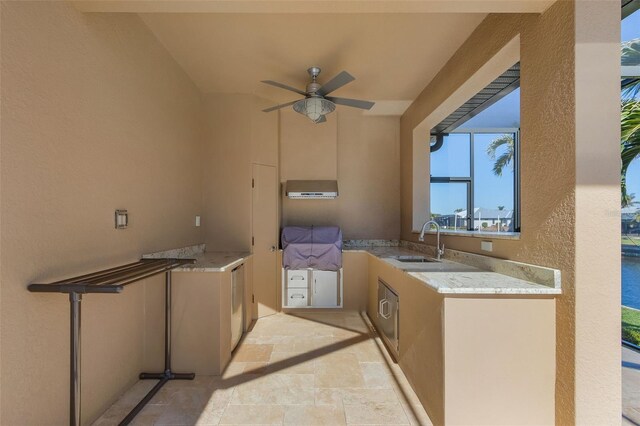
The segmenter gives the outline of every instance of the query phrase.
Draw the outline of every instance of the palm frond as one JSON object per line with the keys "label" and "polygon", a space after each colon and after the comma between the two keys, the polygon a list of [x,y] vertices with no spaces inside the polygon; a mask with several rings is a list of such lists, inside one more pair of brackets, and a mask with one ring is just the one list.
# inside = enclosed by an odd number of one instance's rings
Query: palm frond
{"label": "palm frond", "polygon": [[626,178],[627,171],[632,161],[640,156],[640,101],[631,100],[622,101],[621,110],[621,203],[622,207],[628,207],[631,203],[632,199],[628,193],[627,195]]}
{"label": "palm frond", "polygon": [[[509,134],[503,134],[491,142],[487,147],[486,152],[491,159],[495,160],[493,168],[494,175],[502,176],[504,168],[511,164],[515,153],[514,140],[513,135]],[[498,150],[502,151],[501,148],[505,150],[498,156]]]}
{"label": "palm frond", "polygon": [[494,164],[493,169],[494,174],[498,176],[502,176],[503,171],[505,167],[506,167],[511,163],[513,156],[509,152],[505,152],[499,156],[496,160]]}

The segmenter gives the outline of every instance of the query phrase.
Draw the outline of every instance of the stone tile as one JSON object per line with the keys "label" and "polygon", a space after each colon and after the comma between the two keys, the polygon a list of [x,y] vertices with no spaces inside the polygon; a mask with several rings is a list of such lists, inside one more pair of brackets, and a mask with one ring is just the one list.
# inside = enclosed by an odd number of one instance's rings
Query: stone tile
{"label": "stone tile", "polygon": [[[329,425],[354,424],[432,424],[398,365],[393,363],[376,335],[371,332],[358,312],[321,313],[315,312],[296,315],[279,314],[258,320],[252,331],[245,335],[232,360],[221,376],[197,376],[194,381],[174,381],[167,383],[132,423],[140,425],[171,425],[262,424]],[[95,422],[100,426],[117,425],[128,412],[156,382],[139,381]]]}
{"label": "stone tile", "polygon": [[408,425],[409,421],[402,407],[399,403],[386,403],[384,404],[364,404],[344,405],[347,423],[350,425],[362,425],[381,424]]}
{"label": "stone tile", "polygon": [[200,411],[195,412],[190,410],[178,409],[165,409],[161,415],[157,418],[155,420],[153,424],[160,426],[175,426],[192,425],[196,423],[200,415]]}
{"label": "stone tile", "polygon": [[283,424],[284,416],[284,407],[279,405],[229,405],[224,412],[220,421],[220,425],[229,424],[252,424],[279,425]]}
{"label": "stone tile", "polygon": [[318,350],[328,347],[337,343],[333,336],[315,336],[313,337],[309,337],[297,339],[293,347],[294,352],[298,352],[307,353]]}
{"label": "stone tile", "polygon": [[265,372],[269,374],[315,374],[315,359],[305,355],[294,352],[275,352],[272,353],[269,365],[265,368]]}
{"label": "stone tile", "polygon": [[316,387],[323,388],[345,388],[364,387],[364,380],[357,358],[354,354],[346,353],[336,353],[323,356],[316,361],[315,383]]}
{"label": "stone tile", "polygon": [[143,426],[155,424],[162,415],[167,408],[165,405],[151,404],[147,404],[143,409],[134,419],[131,423],[131,425],[138,426]]}
{"label": "stone tile", "polygon": [[273,344],[242,344],[237,348],[236,352],[233,356],[233,362],[268,362],[273,350]]}
{"label": "stone tile", "polygon": [[216,425],[220,424],[225,408],[218,409],[214,409],[210,410],[206,409],[201,413],[195,423],[195,425],[202,426],[207,426]]}
{"label": "stone tile", "polygon": [[245,362],[247,363],[242,363],[244,364],[244,368],[242,372],[244,374],[262,374],[266,373],[269,362]]}
{"label": "stone tile", "polygon": [[251,382],[244,383],[236,386],[231,400],[231,404],[307,404],[314,404],[313,374],[273,374]]}
{"label": "stone tile", "polygon": [[93,426],[117,426],[120,422],[127,414],[131,410],[126,407],[119,405],[114,404],[97,419],[93,424]]}
{"label": "stone tile", "polygon": [[393,390],[358,388],[316,388],[315,405],[336,405],[341,406],[344,404],[353,405],[357,404],[394,403],[399,403],[397,396]]}
{"label": "stone tile", "polygon": [[394,378],[386,363],[378,362],[371,362],[369,363],[360,363],[360,368],[362,372],[366,388],[384,388],[389,389],[393,388]]}
{"label": "stone tile", "polygon": [[205,404],[205,409],[217,409],[224,408],[230,403],[234,390],[234,386],[229,388],[213,388],[209,389],[208,395]]}
{"label": "stone tile", "polygon": [[286,408],[284,419],[284,424],[298,426],[302,425],[315,426],[331,426],[346,425],[344,410],[341,408],[333,406],[318,406],[311,405],[307,406],[290,406]]}

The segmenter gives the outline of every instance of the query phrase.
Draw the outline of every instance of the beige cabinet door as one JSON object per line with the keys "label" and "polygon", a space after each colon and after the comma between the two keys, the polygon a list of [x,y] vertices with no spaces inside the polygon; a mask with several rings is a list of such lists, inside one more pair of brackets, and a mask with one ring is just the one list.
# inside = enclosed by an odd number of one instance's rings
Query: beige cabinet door
{"label": "beige cabinet door", "polygon": [[254,285],[253,289],[257,318],[277,313],[277,273],[278,221],[277,217],[278,181],[275,167],[253,164],[253,173],[252,214],[253,256],[253,279]]}

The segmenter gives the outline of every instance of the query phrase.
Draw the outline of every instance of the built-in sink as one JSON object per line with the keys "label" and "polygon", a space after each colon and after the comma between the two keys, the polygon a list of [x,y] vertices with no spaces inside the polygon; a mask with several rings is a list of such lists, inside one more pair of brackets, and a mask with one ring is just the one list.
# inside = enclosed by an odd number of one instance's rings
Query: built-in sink
{"label": "built-in sink", "polygon": [[422,263],[435,262],[439,262],[438,260],[421,256],[393,256],[389,258],[405,263]]}

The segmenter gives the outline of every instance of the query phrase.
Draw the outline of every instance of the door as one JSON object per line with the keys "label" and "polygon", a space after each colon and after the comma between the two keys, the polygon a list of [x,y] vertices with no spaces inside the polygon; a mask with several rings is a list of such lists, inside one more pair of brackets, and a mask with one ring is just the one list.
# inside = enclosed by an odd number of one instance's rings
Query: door
{"label": "door", "polygon": [[253,283],[254,301],[258,318],[277,313],[277,275],[278,267],[277,263],[278,229],[277,203],[278,199],[278,181],[275,167],[263,165],[253,164],[252,214]]}
{"label": "door", "polygon": [[231,283],[232,287],[231,290],[231,350],[235,349],[243,333],[244,325],[244,268],[242,264],[232,271],[231,276],[232,278]]}
{"label": "door", "polygon": [[336,307],[338,304],[338,272],[334,271],[326,271],[314,270],[312,273],[313,277],[312,286],[313,290],[312,297],[312,306],[317,307]]}

